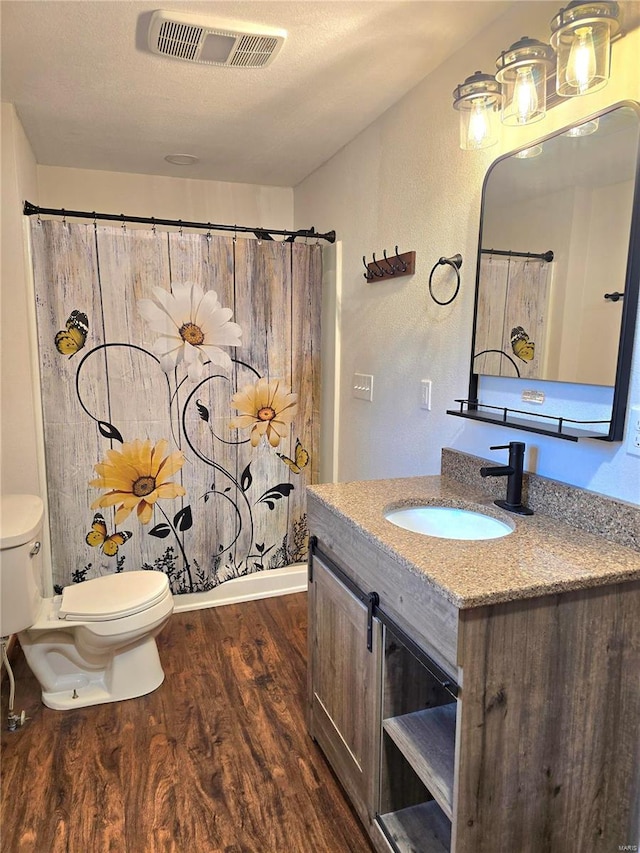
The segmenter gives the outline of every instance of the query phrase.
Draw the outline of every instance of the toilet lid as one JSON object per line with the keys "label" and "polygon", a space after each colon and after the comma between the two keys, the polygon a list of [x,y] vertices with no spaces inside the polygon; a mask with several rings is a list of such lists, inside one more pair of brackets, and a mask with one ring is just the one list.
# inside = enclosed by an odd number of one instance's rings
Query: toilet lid
{"label": "toilet lid", "polygon": [[105,621],[133,615],[147,609],[165,597],[168,593],[169,589],[167,576],[161,572],[149,570],[137,570],[105,576],[69,586],[63,590],[59,618],[80,621]]}

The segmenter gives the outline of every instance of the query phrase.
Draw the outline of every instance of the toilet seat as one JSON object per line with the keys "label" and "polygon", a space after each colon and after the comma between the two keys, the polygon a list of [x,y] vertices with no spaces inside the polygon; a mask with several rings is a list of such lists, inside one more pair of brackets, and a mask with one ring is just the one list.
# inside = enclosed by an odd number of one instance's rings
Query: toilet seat
{"label": "toilet seat", "polygon": [[105,576],[69,586],[63,590],[58,618],[70,621],[95,622],[103,622],[134,615],[150,608],[170,594],[167,576],[161,572],[148,570],[137,570]]}

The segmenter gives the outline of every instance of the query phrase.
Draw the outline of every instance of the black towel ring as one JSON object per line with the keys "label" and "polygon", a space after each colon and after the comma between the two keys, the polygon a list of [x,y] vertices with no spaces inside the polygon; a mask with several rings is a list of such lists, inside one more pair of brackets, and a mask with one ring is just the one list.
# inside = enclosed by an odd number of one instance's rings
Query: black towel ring
{"label": "black towel ring", "polygon": [[[437,304],[445,306],[453,302],[458,294],[460,286],[460,269],[463,260],[461,254],[456,254],[449,258],[441,257],[431,270],[428,283],[430,296]],[[457,282],[455,291],[452,297],[446,301],[441,301],[433,295],[432,282],[433,275],[438,266],[448,264],[455,270],[457,278]]]}

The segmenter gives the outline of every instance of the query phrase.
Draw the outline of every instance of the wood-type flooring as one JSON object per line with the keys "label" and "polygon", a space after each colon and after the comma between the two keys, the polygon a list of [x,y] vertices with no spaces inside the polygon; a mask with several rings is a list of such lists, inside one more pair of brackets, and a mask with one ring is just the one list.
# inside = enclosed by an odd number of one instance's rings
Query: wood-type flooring
{"label": "wood-type flooring", "polygon": [[24,728],[12,734],[6,731],[8,682],[3,681],[0,850],[4,853],[370,853],[372,848],[317,746],[307,734],[305,720],[306,660],[306,593],[173,615],[157,639],[166,678],[162,686],[146,697],[70,711],[54,711],[41,705],[39,687],[19,650],[15,662],[17,713],[24,708],[29,719]]}

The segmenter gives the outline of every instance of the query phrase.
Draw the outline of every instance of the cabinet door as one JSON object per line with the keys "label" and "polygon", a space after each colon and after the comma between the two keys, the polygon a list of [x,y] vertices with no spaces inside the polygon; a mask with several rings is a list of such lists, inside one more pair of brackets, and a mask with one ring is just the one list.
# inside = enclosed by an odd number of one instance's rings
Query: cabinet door
{"label": "cabinet door", "polygon": [[381,624],[373,618],[372,651],[367,648],[368,607],[334,575],[320,558],[313,556],[312,582],[309,588],[309,659],[310,667],[309,690],[309,720],[310,732],[320,745],[362,820],[367,823],[374,817],[378,780],[380,727]]}

